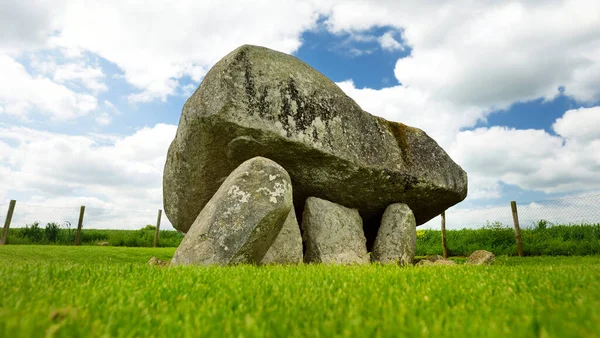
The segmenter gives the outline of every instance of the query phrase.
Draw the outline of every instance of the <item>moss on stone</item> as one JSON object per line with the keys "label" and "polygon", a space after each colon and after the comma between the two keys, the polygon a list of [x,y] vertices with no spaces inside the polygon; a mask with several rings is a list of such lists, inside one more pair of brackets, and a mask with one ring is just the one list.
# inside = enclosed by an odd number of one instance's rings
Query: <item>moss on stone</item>
{"label": "moss on stone", "polygon": [[409,145],[407,139],[407,133],[416,134],[419,130],[416,128],[408,126],[402,123],[392,122],[378,116],[377,118],[381,124],[385,125],[388,130],[394,137],[396,141],[401,152],[401,155],[405,165],[409,167],[412,163],[409,152]]}

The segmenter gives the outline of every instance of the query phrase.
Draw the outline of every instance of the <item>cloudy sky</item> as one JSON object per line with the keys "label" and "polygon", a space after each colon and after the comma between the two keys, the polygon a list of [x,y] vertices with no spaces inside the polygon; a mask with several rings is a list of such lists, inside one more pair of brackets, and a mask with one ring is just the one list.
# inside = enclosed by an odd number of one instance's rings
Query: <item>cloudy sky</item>
{"label": "cloudy sky", "polygon": [[526,202],[565,196],[600,193],[600,2],[595,0],[574,1],[426,1],[367,0],[179,1],[175,2],[112,0],[101,1],[81,0],[7,0],[0,9],[0,205],[17,198],[19,205],[78,207],[150,211],[162,208],[162,173],[167,147],[174,136],[183,104],[215,62],[241,44],[255,44],[293,54],[338,83],[340,87],[370,113],[421,128],[431,136],[469,173],[469,198],[455,208],[471,209],[505,204],[511,200]]}

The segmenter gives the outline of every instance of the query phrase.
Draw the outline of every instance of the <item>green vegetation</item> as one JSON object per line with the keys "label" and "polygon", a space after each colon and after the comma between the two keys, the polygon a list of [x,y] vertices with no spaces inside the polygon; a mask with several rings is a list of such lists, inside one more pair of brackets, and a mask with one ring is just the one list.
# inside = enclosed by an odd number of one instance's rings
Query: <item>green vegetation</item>
{"label": "green vegetation", "polygon": [[[600,224],[590,225],[551,225],[544,221],[540,221],[535,227],[522,229],[522,236],[525,256],[551,255],[600,255]],[[481,249],[487,250],[499,255],[516,255],[516,246],[513,227],[505,227],[498,223],[494,223],[480,229],[447,230],[447,240],[450,256],[469,256],[473,251]],[[44,229],[36,223],[25,228],[13,228],[9,229],[8,244],[44,244],[73,245],[75,237],[75,230],[69,226],[60,226],[54,223],[48,223]],[[139,230],[108,230],[82,229],[82,245],[96,245],[102,242],[108,242],[110,246],[147,247],[153,247],[155,227],[150,224]],[[417,255],[423,256],[427,255],[442,254],[441,243],[441,232],[437,230],[417,230]],[[159,247],[177,247],[184,236],[176,231],[164,231],[160,233]]]}
{"label": "green vegetation", "polygon": [[496,266],[482,267],[460,265],[447,267],[434,266],[402,268],[376,265],[347,267],[315,265],[293,266],[182,267],[168,268],[147,266],[150,256],[166,259],[173,254],[174,248],[137,248],[42,246],[0,246],[0,287],[2,291],[0,306],[0,337],[38,337],[42,336],[73,337],[221,336],[266,337],[433,337],[600,337],[600,287],[600,256],[574,257],[498,257]]}
{"label": "green vegetation", "polygon": [[[56,223],[48,223],[45,228],[40,227],[40,224],[36,222],[23,228],[10,228],[7,240],[7,244],[43,244],[66,245],[73,245],[75,240],[76,230],[68,223],[63,226]],[[152,247],[153,245],[156,227],[152,225],[148,225],[139,230],[112,230],[90,229],[82,229],[81,236],[81,245],[96,245],[103,242],[107,242],[112,246],[143,247]],[[159,237],[159,247],[177,247],[184,236],[177,231],[161,230]]]}
{"label": "green vegetation", "polygon": [[[528,256],[549,255],[600,255],[600,224],[590,225],[549,225],[546,221],[541,221],[534,227],[521,229],[524,255]],[[447,243],[450,256],[469,256],[473,251],[481,249],[490,251],[497,255],[517,255],[514,228],[503,227],[500,223],[494,223],[483,228],[477,229],[447,230]],[[441,242],[441,230],[417,230],[417,255],[430,255],[442,253]]]}

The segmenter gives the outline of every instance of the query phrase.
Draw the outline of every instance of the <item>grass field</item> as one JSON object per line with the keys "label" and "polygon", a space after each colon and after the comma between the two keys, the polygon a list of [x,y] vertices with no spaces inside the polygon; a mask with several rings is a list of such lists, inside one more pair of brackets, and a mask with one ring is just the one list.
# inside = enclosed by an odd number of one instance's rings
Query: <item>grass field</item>
{"label": "grass field", "polygon": [[[542,222],[541,226],[531,227],[521,229],[524,255],[528,256],[549,255],[553,256],[564,255],[600,255],[600,224],[566,225],[545,226]],[[450,255],[468,256],[476,250],[482,249],[490,251],[497,255],[517,255],[515,236],[513,228],[504,226],[500,227],[489,226],[477,229],[471,229],[451,230],[447,231],[447,244]],[[441,254],[441,230],[417,230],[417,254],[424,255]]]}
{"label": "grass field", "polygon": [[69,336],[151,337],[155,336],[318,337],[405,337],[600,337],[600,256],[574,257],[498,257],[496,266],[480,267],[460,265],[399,268],[394,266],[341,267],[320,265],[255,267],[249,266],[200,268],[196,267],[151,267],[146,264],[152,255],[167,260],[174,252],[174,248],[75,247],[74,246],[0,246],[0,337]]}

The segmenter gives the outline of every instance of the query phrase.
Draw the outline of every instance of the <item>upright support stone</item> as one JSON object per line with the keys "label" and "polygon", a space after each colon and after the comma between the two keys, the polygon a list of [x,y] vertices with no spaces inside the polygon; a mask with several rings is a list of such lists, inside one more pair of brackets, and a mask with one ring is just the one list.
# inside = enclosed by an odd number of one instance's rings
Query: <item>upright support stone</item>
{"label": "upright support stone", "polygon": [[215,194],[202,210],[174,254],[172,265],[222,265],[242,263],[260,263],[281,229],[292,208],[292,188],[290,178],[285,169],[273,161],[262,157],[255,157],[243,163],[233,171],[221,185]]}
{"label": "upright support stone", "polygon": [[306,250],[304,261],[308,263],[351,264],[369,264],[369,258],[366,247],[366,239],[363,232],[363,225],[358,210],[347,208],[338,204],[314,197],[306,199],[302,222],[303,236],[306,243]]}
{"label": "upright support stone", "polygon": [[400,265],[412,265],[414,259],[416,248],[416,223],[414,215],[412,211],[406,204],[396,203],[387,207],[383,215],[380,227],[373,248],[373,261],[383,263],[396,263]]}
{"label": "upright support stone", "polygon": [[296,216],[295,210],[293,206],[281,230],[262,260],[260,264],[300,264],[303,260],[303,252],[302,239],[298,222]]}

